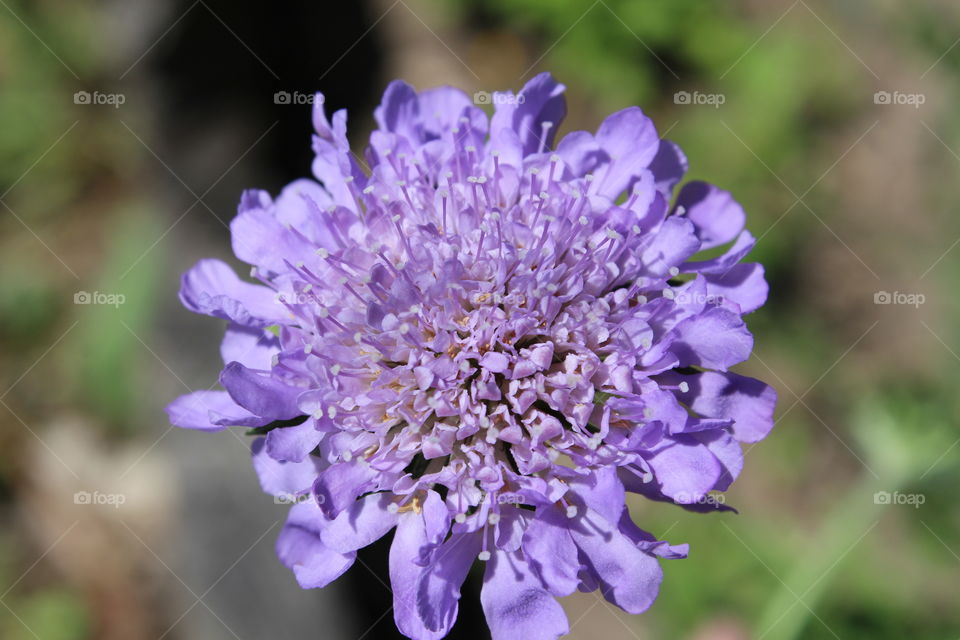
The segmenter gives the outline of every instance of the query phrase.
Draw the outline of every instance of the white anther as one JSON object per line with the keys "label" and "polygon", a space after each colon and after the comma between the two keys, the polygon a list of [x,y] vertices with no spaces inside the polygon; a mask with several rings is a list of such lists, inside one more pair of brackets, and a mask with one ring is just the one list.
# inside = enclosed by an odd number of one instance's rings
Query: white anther
{"label": "white anther", "polygon": [[488,523],[491,525],[495,525],[499,523],[500,519],[500,514],[496,513],[491,513],[488,517]]}
{"label": "white anther", "polygon": [[387,507],[388,512],[395,514],[399,511],[399,508],[398,504],[394,503],[390,503]]}
{"label": "white anther", "polygon": [[313,349],[313,345],[311,344],[306,344],[303,349],[303,350],[305,354],[309,354],[311,353]]}
{"label": "white anther", "polygon": [[669,268],[668,272],[670,276],[675,276],[679,275],[680,271],[678,267],[674,266]]}
{"label": "white anther", "polygon": [[466,514],[464,513],[458,513],[454,518],[454,520],[458,523],[464,523],[466,519]]}
{"label": "white anther", "polygon": [[374,185],[369,185],[363,189],[362,192],[364,194],[370,195],[369,194],[373,193],[374,189]]}
{"label": "white anther", "polygon": [[327,410],[327,414],[330,419],[334,419],[337,415],[337,408],[334,406],[330,406]]}
{"label": "white anther", "polygon": [[341,369],[341,365],[339,364],[333,364],[335,365],[331,366],[330,371],[333,376],[337,376],[340,373]]}
{"label": "white anther", "polygon": [[586,226],[589,222],[586,216],[582,215],[581,215],[578,220],[581,225]]}
{"label": "white anther", "polygon": [[559,162],[561,158],[558,154],[552,154],[550,157],[550,161],[554,163]]}
{"label": "white anther", "polygon": [[689,391],[689,385],[686,381],[682,381],[679,385],[679,390],[683,393],[688,393]]}
{"label": "white anther", "polygon": [[491,557],[491,553],[488,551],[481,551],[477,556],[480,561],[489,561]]}
{"label": "white anther", "polygon": [[576,506],[571,505],[566,508],[566,517],[571,519],[577,516],[577,511],[578,511]]}

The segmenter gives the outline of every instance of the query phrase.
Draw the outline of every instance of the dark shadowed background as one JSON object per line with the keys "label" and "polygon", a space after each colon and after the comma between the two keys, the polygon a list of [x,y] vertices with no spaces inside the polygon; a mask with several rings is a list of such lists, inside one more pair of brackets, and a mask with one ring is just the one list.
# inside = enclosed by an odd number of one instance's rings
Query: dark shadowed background
{"label": "dark shadowed background", "polygon": [[[471,92],[518,88],[538,71],[550,70],[567,85],[570,115],[561,132],[595,128],[610,111],[639,104],[690,156],[690,177],[715,182],[742,201],[771,285],[770,303],[747,319],[756,336],[756,356],[739,370],[775,384],[781,397],[773,435],[749,450],[743,475],[725,498],[740,514],[693,515],[666,505],[632,502],[637,524],[674,543],[691,542],[690,559],[666,561],[661,597],[647,614],[630,617],[591,593],[564,598],[574,638],[795,639],[960,638],[960,470],[960,335],[956,292],[960,281],[960,5],[949,0],[775,0],[385,0],[339,3],[110,0],[0,0],[0,639],[105,640],[316,638],[394,638],[385,543],[373,546],[344,578],[323,591],[301,591],[272,550],[286,510],[259,491],[244,435],[187,433],[168,427],[162,406],[180,394],[216,384],[222,323],[185,312],[176,300],[180,273],[203,256],[231,259],[227,227],[243,188],[277,189],[310,172],[310,95],[323,90],[329,109],[349,108],[351,139],[361,147],[383,88],[397,76],[421,88],[451,83]],[[454,638],[486,638],[475,575],[466,587]]]}

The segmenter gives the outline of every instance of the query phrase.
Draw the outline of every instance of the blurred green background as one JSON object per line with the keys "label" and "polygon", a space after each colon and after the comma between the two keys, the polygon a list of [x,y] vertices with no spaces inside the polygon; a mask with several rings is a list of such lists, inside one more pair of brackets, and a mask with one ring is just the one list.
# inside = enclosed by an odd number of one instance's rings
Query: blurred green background
{"label": "blurred green background", "polygon": [[[420,88],[452,83],[470,92],[518,88],[537,71],[550,70],[567,85],[570,116],[560,132],[595,128],[609,111],[637,104],[689,155],[690,175],[728,188],[744,206],[772,287],[769,304],[749,318],[757,353],[740,371],[773,383],[780,395],[777,426],[768,440],[749,448],[743,475],[725,498],[741,514],[697,515],[637,500],[631,507],[638,524],[670,542],[691,542],[690,559],[666,562],[662,596],[647,614],[629,617],[590,593],[565,599],[574,638],[960,639],[959,331],[960,207],[960,5],[949,0],[741,1],[689,0],[387,0],[333,5],[131,1],[1,0],[0,5],[0,511],[0,639],[390,637],[389,593],[381,582],[382,549],[368,556],[370,568],[323,592],[299,592],[271,550],[284,510],[260,495],[241,437],[210,437],[170,430],[161,407],[178,394],[215,384],[219,323],[187,314],[177,303],[178,273],[203,256],[230,257],[227,224],[243,187],[276,188],[309,172],[309,108],[296,99],[322,89],[333,107],[350,107],[351,136],[358,148],[372,123],[372,109],[388,80],[400,76]],[[484,637],[472,626],[468,591],[455,637]],[[289,105],[274,99],[279,90],[293,95]]]}

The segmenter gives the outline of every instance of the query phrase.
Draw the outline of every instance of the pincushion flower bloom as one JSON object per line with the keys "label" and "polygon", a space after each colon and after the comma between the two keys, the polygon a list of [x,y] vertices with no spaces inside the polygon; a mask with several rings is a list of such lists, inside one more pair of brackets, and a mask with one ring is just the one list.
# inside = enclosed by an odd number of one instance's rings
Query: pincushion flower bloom
{"label": "pincushion flower bloom", "polygon": [[[771,430],[775,393],[767,384],[728,371],[751,355],[752,338],[741,317],[762,305],[768,292],[761,265],[741,262],[753,245],[742,209],[725,190],[694,181],[674,192],[688,164],[677,146],[660,139],[651,121],[636,107],[612,114],[592,133],[577,131],[552,144],[565,110],[562,85],[542,73],[517,94],[496,94],[491,119],[458,89],[440,88],[418,93],[402,81],[388,85],[364,161],[350,152],[343,110],[328,119],[320,95],[314,108],[314,180],[296,180],[274,199],[262,191],[246,191],[231,226],[233,250],[258,283],[244,281],[220,260],[202,260],[183,277],[180,297],[187,309],[227,320],[220,390],[199,391],[177,399],[168,409],[173,425],[211,432],[234,426],[257,427],[252,460],[265,492],[293,500],[276,552],[304,588],[324,587],[352,566],[359,549],[394,531],[388,560],[396,625],[411,639],[441,639],[456,620],[461,585],[475,562],[483,563],[482,605],[494,639],[555,638],[569,631],[558,597],[595,589],[627,612],[640,613],[653,604],[662,576],[659,558],[684,558],[687,546],[660,541],[633,523],[625,502],[626,491],[700,511],[723,508],[708,493],[727,489],[743,467],[740,443],[759,441]],[[698,252],[726,245],[719,255],[700,259]]]}

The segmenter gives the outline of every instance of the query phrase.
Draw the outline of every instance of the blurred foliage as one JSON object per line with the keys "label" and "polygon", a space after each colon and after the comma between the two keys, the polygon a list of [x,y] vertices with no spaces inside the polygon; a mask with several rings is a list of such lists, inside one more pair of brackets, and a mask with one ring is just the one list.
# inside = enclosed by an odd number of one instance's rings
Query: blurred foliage
{"label": "blurred foliage", "polygon": [[141,335],[146,335],[158,302],[159,272],[161,253],[151,250],[155,242],[163,233],[158,217],[136,209],[135,204],[122,207],[124,215],[108,233],[106,254],[96,279],[98,292],[113,296],[117,304],[80,306],[81,323],[68,360],[77,395],[86,409],[93,411],[109,425],[131,432],[138,430],[137,421],[130,418],[140,415],[141,400],[151,381],[144,375],[144,359],[154,357]]}
{"label": "blurred foliage", "polygon": [[[35,429],[65,407],[88,414],[113,437],[137,428],[145,416],[141,400],[150,383],[143,364],[151,357],[132,333],[145,334],[156,303],[157,270],[162,253],[148,253],[124,279],[119,277],[163,231],[155,211],[147,211],[141,202],[152,194],[130,189],[127,179],[142,151],[113,114],[74,103],[74,93],[100,83],[110,54],[107,38],[90,38],[102,28],[102,9],[91,3],[5,1],[0,9],[0,173],[0,363],[4,372],[2,421],[0,467],[4,529],[0,542],[0,639],[76,640],[93,637],[89,595],[66,586],[25,559],[40,555],[32,540],[5,527],[13,520],[6,492],[17,488],[16,474],[23,463],[24,439],[32,438],[20,420]],[[73,296],[95,282],[99,291],[125,295],[127,301],[118,307],[74,305]],[[57,339],[75,331],[75,339]]]}

